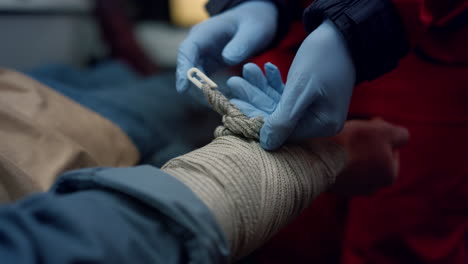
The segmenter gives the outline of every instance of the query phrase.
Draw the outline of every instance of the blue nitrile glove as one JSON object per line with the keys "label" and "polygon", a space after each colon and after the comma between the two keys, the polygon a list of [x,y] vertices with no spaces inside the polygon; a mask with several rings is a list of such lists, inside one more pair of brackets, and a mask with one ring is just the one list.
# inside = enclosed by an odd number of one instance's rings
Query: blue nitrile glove
{"label": "blue nitrile glove", "polygon": [[229,100],[235,105],[245,114],[250,118],[260,116],[266,119],[273,113],[276,107],[279,102],[284,89],[284,85],[282,81],[280,72],[276,66],[270,63],[266,63],[264,67],[265,71],[265,76],[261,70],[255,63],[248,63],[243,66],[243,77],[231,77],[227,83],[234,99]]}
{"label": "blue nitrile glove", "polygon": [[238,99],[233,101],[241,110],[249,116],[262,115],[265,121],[260,134],[260,142],[262,147],[268,150],[272,150],[281,146],[287,139],[298,140],[307,138],[333,136],[340,131],[345,121],[355,81],[355,70],[350,53],[347,49],[345,41],[338,30],[332,22],[327,20],[307,37],[299,49],[288,74],[288,79],[285,86],[283,86],[279,72],[274,65],[270,64],[265,65],[266,79],[258,67],[251,64],[244,66],[243,79],[236,76],[227,81],[231,91]]}
{"label": "blue nitrile glove", "polygon": [[187,71],[194,66],[209,75],[218,70],[224,66],[237,64],[245,60],[256,53],[270,45],[275,35],[277,27],[278,11],[274,4],[266,1],[248,1],[211,18],[193,27],[188,36],[184,41],[179,48],[176,86],[179,93],[187,91],[189,87],[187,76]]}

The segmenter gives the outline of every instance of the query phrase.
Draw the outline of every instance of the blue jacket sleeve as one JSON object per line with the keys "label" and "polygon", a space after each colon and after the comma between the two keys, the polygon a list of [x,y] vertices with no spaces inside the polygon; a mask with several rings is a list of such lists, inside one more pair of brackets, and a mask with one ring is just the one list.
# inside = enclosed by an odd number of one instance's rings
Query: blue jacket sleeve
{"label": "blue jacket sleeve", "polygon": [[0,207],[0,258],[3,263],[58,263],[225,263],[228,256],[227,243],[219,227],[207,207],[185,186],[174,178],[155,168],[148,166],[117,169],[87,169],[73,172],[62,176],[57,184],[51,192],[35,195],[15,204]]}

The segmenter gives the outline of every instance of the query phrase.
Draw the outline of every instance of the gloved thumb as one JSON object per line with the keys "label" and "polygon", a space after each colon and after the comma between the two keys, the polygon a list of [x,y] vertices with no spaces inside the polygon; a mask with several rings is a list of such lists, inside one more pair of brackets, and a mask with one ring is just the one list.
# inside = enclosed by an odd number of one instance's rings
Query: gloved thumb
{"label": "gloved thumb", "polygon": [[[315,90],[296,87],[296,90],[303,91],[300,96],[292,89],[285,88],[285,91],[276,108],[272,114],[267,118],[260,132],[260,143],[263,148],[267,150],[273,150],[280,147],[292,134],[308,107],[321,97],[322,95]],[[303,82],[302,78],[298,77],[297,80],[292,82],[292,87],[297,86],[302,86]]]}
{"label": "gloved thumb", "polygon": [[237,31],[233,37],[223,50],[222,55],[224,62],[229,65],[234,65],[238,64],[247,59],[255,53],[265,47],[268,43],[268,38],[265,38],[264,34],[258,34],[258,28],[254,25],[249,24],[245,22],[240,22],[239,27]]}

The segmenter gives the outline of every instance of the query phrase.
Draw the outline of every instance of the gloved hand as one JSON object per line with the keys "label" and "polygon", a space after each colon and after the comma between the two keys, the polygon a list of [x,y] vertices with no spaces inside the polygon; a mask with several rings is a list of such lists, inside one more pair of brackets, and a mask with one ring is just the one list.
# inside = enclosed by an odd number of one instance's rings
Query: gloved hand
{"label": "gloved hand", "polygon": [[223,13],[213,17],[193,27],[188,36],[181,45],[179,49],[176,86],[179,93],[186,92],[189,86],[188,80],[186,75],[188,70],[193,67],[197,67],[208,75],[224,66],[238,64],[268,46],[274,38],[277,28],[278,10],[274,4],[266,1],[249,1],[233,8]]}
{"label": "gloved hand", "polygon": [[307,138],[333,136],[340,131],[345,121],[355,81],[355,69],[344,39],[339,31],[331,21],[327,20],[305,39],[298,51],[289,71],[286,86],[282,83],[279,72],[274,65],[269,64],[265,65],[266,79],[262,74],[261,70],[249,64],[244,67],[243,78],[234,77],[227,81],[232,93],[238,99],[232,101],[248,116],[262,115],[265,121],[260,134],[260,142],[262,147],[268,150],[272,150],[278,148],[289,138],[293,140],[301,140]]}

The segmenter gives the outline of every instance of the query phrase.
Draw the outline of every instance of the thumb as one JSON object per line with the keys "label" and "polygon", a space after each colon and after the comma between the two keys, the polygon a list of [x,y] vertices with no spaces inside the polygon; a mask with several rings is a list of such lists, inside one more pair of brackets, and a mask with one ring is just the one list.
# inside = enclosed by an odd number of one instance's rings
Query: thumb
{"label": "thumb", "polygon": [[265,43],[265,39],[263,35],[258,32],[260,30],[254,25],[252,25],[245,22],[240,22],[239,27],[237,31],[229,43],[225,47],[222,53],[222,55],[224,62],[230,65],[235,65],[240,63],[246,60],[256,52],[264,47],[269,43]]}
{"label": "thumb", "polygon": [[379,117],[374,117],[371,121],[382,129],[384,129],[387,139],[391,145],[393,149],[399,148],[403,146],[408,143],[410,136],[409,130],[401,126],[390,123],[386,121]]}
{"label": "thumb", "polygon": [[311,105],[321,97],[320,89],[313,89],[308,85],[314,85],[314,83],[309,80],[308,76],[298,75],[292,82],[287,83],[283,94],[275,110],[266,120],[260,132],[260,142],[262,147],[267,150],[273,150],[281,146],[293,132],[304,114],[310,105]]}
{"label": "thumb", "polygon": [[395,124],[392,128],[390,136],[391,142],[393,148],[399,148],[403,146],[408,143],[410,136],[408,129],[405,128],[400,126],[395,126]]}

